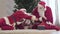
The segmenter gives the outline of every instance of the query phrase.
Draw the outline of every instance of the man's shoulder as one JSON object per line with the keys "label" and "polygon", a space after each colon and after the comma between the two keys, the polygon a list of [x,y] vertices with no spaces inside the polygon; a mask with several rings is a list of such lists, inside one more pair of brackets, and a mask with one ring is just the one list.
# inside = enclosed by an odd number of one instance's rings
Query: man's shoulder
{"label": "man's shoulder", "polygon": [[46,9],[49,9],[47,8],[52,9],[48,6],[46,6]]}

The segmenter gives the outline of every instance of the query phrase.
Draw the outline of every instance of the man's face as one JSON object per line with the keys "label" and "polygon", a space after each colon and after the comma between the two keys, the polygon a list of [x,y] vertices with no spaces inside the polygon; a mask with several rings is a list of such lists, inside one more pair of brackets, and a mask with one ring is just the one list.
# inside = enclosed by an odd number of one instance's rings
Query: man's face
{"label": "man's face", "polygon": [[45,9],[42,5],[38,4],[38,8],[40,11],[44,11]]}

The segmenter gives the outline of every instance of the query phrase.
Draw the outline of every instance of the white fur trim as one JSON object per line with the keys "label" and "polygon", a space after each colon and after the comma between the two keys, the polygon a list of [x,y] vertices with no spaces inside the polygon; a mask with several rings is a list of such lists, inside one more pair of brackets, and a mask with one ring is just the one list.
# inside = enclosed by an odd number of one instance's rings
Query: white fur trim
{"label": "white fur trim", "polygon": [[31,13],[27,13],[26,11],[28,11],[24,8],[23,8],[18,11],[22,11],[24,14],[28,15],[31,15]]}
{"label": "white fur trim", "polygon": [[40,4],[38,4],[39,7],[44,7]]}
{"label": "white fur trim", "polygon": [[23,22],[17,22],[17,25],[21,24]]}
{"label": "white fur trim", "polygon": [[42,21],[42,17],[40,17],[39,20]]}
{"label": "white fur trim", "polygon": [[30,13],[26,13],[26,9],[23,8],[18,11],[22,11],[24,14],[31,15]]}
{"label": "white fur trim", "polygon": [[18,22],[17,21],[17,25],[22,24],[20,23],[24,23],[25,19],[22,20],[24,21]]}
{"label": "white fur trim", "polygon": [[9,19],[7,17],[3,17],[5,20],[6,24],[12,26],[12,24],[10,24]]}
{"label": "white fur trim", "polygon": [[28,24],[32,23],[31,22],[31,21],[27,19],[25,23]]}
{"label": "white fur trim", "polygon": [[31,16],[31,13],[27,13],[25,12],[23,13],[29,16]]}
{"label": "white fur trim", "polygon": [[53,25],[55,25],[50,22],[46,22],[48,24]]}
{"label": "white fur trim", "polygon": [[13,23],[12,25],[14,28],[15,31],[15,27],[16,23]]}
{"label": "white fur trim", "polygon": [[[38,7],[44,7],[40,4],[38,4]],[[44,8],[45,8],[45,12],[46,10],[46,4]]]}

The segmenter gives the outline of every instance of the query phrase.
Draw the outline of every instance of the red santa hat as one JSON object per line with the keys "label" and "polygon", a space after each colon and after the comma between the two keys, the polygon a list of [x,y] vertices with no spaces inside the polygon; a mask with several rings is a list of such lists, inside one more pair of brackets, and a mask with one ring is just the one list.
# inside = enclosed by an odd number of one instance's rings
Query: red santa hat
{"label": "red santa hat", "polygon": [[45,4],[47,4],[43,1],[40,1],[38,4],[43,6],[45,9]]}

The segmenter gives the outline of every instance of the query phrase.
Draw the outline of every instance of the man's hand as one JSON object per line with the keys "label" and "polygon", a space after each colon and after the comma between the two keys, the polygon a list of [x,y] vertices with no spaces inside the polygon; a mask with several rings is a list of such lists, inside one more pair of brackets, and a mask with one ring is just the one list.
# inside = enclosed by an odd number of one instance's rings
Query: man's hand
{"label": "man's hand", "polygon": [[44,18],[46,20],[48,19],[44,16],[41,18]]}
{"label": "man's hand", "polygon": [[38,21],[40,19],[36,18],[35,21]]}
{"label": "man's hand", "polygon": [[39,20],[42,21],[44,17],[45,21],[46,20],[48,19],[44,16],[42,17],[40,17]]}

